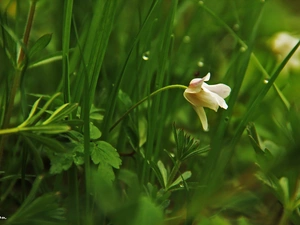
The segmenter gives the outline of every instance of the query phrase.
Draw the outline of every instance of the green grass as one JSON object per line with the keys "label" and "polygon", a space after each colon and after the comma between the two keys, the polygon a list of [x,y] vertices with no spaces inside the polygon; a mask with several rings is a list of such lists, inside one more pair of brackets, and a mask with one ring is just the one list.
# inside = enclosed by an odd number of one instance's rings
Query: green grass
{"label": "green grass", "polygon": [[[299,42],[279,57],[272,50],[270,41],[275,32],[284,31],[296,36],[299,31],[297,24],[299,3],[295,1],[289,4],[279,0],[258,1],[235,0],[225,1],[164,0],[142,1],[101,1],[45,0],[21,1],[7,0],[0,4],[0,97],[0,224],[82,224],[86,225],[101,224],[127,225],[138,224],[186,224],[213,225],[300,224],[299,128],[299,68],[291,67],[291,60],[300,60],[298,47]],[[205,132],[194,110],[182,95],[192,78],[205,76],[208,72],[212,73],[208,84],[223,83],[231,87],[231,94],[226,100],[229,109],[219,109],[217,113],[205,107],[210,131]],[[275,17],[282,18],[275,22]]]}

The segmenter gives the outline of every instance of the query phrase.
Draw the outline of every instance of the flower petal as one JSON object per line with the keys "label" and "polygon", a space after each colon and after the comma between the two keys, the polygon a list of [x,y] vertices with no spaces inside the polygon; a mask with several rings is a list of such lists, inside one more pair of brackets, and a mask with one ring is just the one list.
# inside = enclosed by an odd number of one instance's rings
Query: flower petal
{"label": "flower petal", "polygon": [[214,93],[208,90],[204,91],[204,90],[198,93],[188,93],[184,92],[184,97],[195,107],[207,107],[215,111],[217,111],[219,107],[219,103],[221,103],[223,107],[225,105],[222,103],[222,99],[224,101],[221,97]]}
{"label": "flower petal", "polygon": [[210,79],[210,73],[208,73],[205,77],[201,78],[205,81],[209,81]]}
{"label": "flower petal", "polygon": [[224,84],[209,85],[205,83],[203,83],[202,87],[208,89],[208,90],[217,94],[223,98],[224,98],[228,97],[231,91],[231,88],[228,86]]}
{"label": "flower petal", "polygon": [[208,73],[205,77],[201,78],[198,78],[192,79],[190,83],[188,89],[187,87],[186,92],[191,93],[196,93],[201,91],[202,89],[202,85],[205,84],[204,81],[208,81],[210,78],[210,73]]}
{"label": "flower petal", "polygon": [[[227,105],[225,100],[222,97],[215,93],[210,91],[205,88],[203,88],[203,92],[201,94],[202,98],[206,97],[204,96],[209,96],[209,100],[207,97],[205,108],[206,107],[213,109],[215,111],[217,111],[219,107],[226,109],[228,108],[228,105]],[[215,100],[212,100],[213,99]]]}
{"label": "flower petal", "polygon": [[203,107],[194,107],[195,110],[200,120],[204,131],[208,131],[208,124],[206,114]]}

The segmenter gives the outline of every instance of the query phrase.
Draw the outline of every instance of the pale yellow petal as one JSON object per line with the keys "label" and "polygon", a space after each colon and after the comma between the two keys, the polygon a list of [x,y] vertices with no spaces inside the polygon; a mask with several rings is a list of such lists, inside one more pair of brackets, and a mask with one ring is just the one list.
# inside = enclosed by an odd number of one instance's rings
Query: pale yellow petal
{"label": "pale yellow petal", "polygon": [[204,131],[208,131],[208,124],[206,114],[203,107],[194,107],[195,110],[200,120]]}
{"label": "pale yellow petal", "polygon": [[217,94],[223,98],[224,98],[228,97],[231,91],[231,88],[228,86],[224,84],[209,85],[205,83],[204,82],[202,86],[204,90],[205,89],[209,89],[208,90]]}
{"label": "pale yellow petal", "polygon": [[201,78],[205,81],[209,81],[210,79],[210,73],[208,73],[205,77]]}

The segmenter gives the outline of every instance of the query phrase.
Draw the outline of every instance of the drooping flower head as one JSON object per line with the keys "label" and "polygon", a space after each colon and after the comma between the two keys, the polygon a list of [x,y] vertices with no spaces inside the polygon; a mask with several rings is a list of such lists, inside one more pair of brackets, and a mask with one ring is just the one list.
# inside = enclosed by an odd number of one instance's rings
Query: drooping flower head
{"label": "drooping flower head", "polygon": [[224,84],[209,85],[204,82],[210,80],[210,72],[205,77],[201,78],[196,78],[191,81],[188,87],[184,92],[184,96],[186,100],[190,102],[197,113],[199,117],[203,128],[206,132],[208,129],[208,125],[207,118],[205,113],[204,108],[205,107],[209,108],[217,112],[219,107],[226,109],[228,108],[224,98],[228,97],[231,91],[230,87]]}

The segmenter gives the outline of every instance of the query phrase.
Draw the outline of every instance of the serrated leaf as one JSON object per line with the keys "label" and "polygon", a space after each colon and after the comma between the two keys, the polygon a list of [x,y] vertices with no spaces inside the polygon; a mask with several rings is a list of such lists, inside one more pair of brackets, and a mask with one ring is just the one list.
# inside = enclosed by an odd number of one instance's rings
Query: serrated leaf
{"label": "serrated leaf", "polygon": [[50,43],[52,36],[52,34],[46,34],[44,35],[38,39],[30,49],[29,52],[29,58],[31,59],[34,55],[42,50]]}
{"label": "serrated leaf", "polygon": [[102,162],[106,162],[107,163],[113,167],[117,169],[119,169],[120,166],[122,161],[121,160],[118,153],[115,148],[108,143],[104,141],[97,141],[91,149],[91,157],[94,164],[98,164]]}
{"label": "serrated leaf", "polygon": [[72,166],[73,160],[73,155],[69,153],[61,154],[63,153],[53,153],[49,152],[48,155],[49,158],[51,163],[50,171],[50,174],[58,174],[62,172],[62,171],[66,171]]}
{"label": "serrated leaf", "polygon": [[98,167],[98,171],[102,174],[102,178],[109,182],[111,182],[115,180],[115,176],[114,172],[112,168],[108,163],[102,162],[101,162]]}

